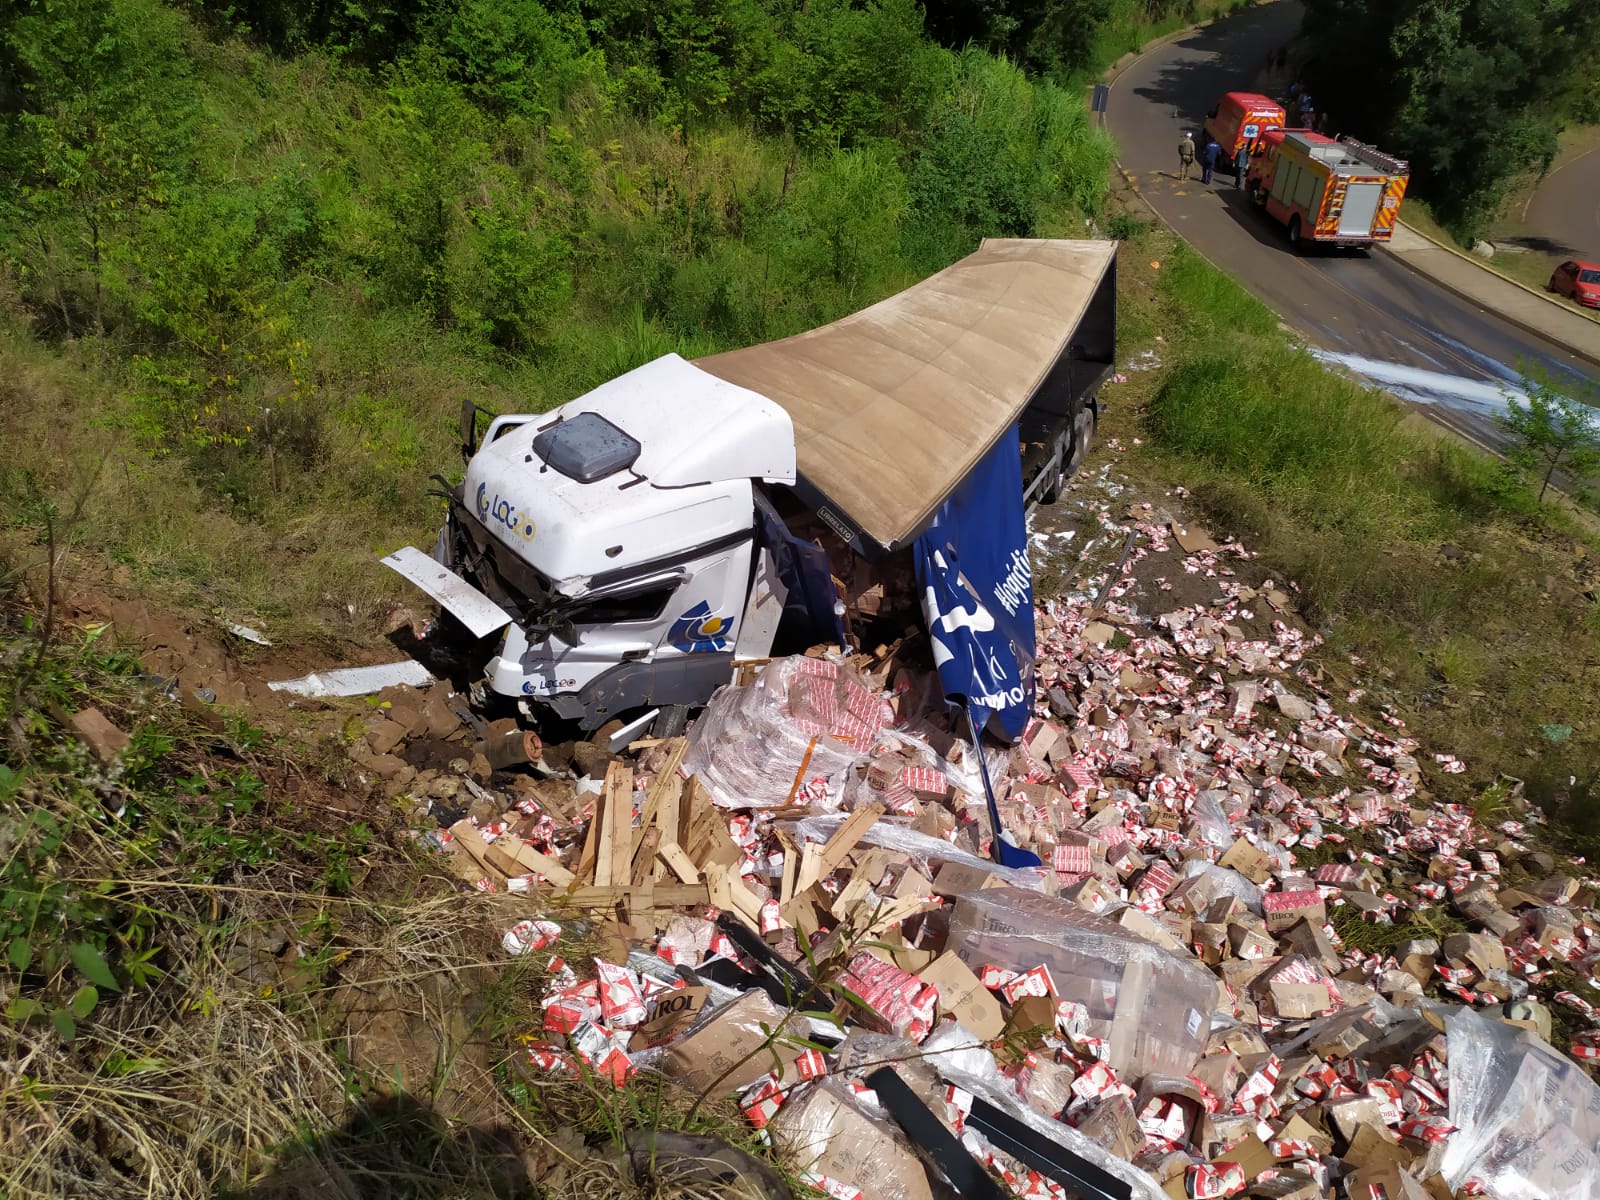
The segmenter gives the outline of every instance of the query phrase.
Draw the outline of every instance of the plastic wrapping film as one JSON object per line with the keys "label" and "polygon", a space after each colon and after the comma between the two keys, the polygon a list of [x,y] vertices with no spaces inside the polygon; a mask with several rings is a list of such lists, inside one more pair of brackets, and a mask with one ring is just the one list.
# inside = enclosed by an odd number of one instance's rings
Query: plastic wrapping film
{"label": "plastic wrapping film", "polygon": [[877,802],[891,812],[909,812],[915,809],[917,790],[937,790],[950,786],[944,760],[922,739],[900,731],[883,730],[870,747],[870,756],[857,761],[846,770],[841,793],[841,807],[848,812]]}
{"label": "plastic wrapping film", "polygon": [[684,772],[698,776],[719,805],[727,807],[773,807],[798,802],[817,807],[837,807],[837,777],[869,749],[892,714],[885,699],[849,668],[825,658],[789,657],[768,664],[749,687],[729,685],[719,690],[689,732],[689,747],[683,763]]}
{"label": "plastic wrapping film", "polygon": [[1082,1132],[1064,1123],[1044,1116],[1017,1100],[1015,1085],[1001,1074],[992,1054],[974,1034],[955,1022],[944,1022],[918,1048],[923,1063],[931,1067],[945,1081],[983,1098],[1035,1131],[1132,1186],[1134,1200],[1169,1200],[1150,1175],[1112,1154]]}
{"label": "plastic wrapping film", "polygon": [[1150,1074],[1187,1075],[1205,1047],[1217,994],[1216,979],[1197,961],[1177,955],[1067,901],[1004,886],[969,894],[956,901],[947,946],[978,974],[987,963],[1021,971],[1043,964],[1050,972],[1058,999],[1080,1002],[1088,1010],[1090,1034],[1105,1041],[1107,1062],[1122,1075],[1134,1079]]}
{"label": "plastic wrapping film", "polygon": [[1237,836],[1222,808],[1219,798],[1226,796],[1226,792],[1215,790],[1199,791],[1194,797],[1188,815],[1193,827],[1193,831],[1199,841],[1216,847],[1224,851],[1233,844]]}
{"label": "plastic wrapping film", "polygon": [[[1041,893],[1045,886],[1044,868],[1007,868],[964,851],[946,841],[917,831],[885,818],[874,823],[859,840],[861,845],[900,852],[908,855],[917,868],[930,878],[935,875],[940,864],[953,863],[985,869],[1013,887]],[[805,817],[791,822],[780,822],[777,827],[787,833],[799,844],[806,842],[825,842],[840,826],[846,818],[841,815]]]}
{"label": "plastic wrapping film", "polygon": [[1225,894],[1238,898],[1253,914],[1260,915],[1262,911],[1262,889],[1240,873],[1228,868],[1219,867],[1202,859],[1190,859],[1183,864],[1182,878],[1205,877],[1218,895]]}
{"label": "plastic wrapping film", "polygon": [[1473,1182],[1496,1200],[1542,1200],[1600,1196],[1600,1088],[1573,1062],[1533,1034],[1462,1009],[1447,1020],[1450,1097],[1449,1120],[1459,1129],[1449,1140],[1441,1166],[1445,1182],[1456,1191]]}

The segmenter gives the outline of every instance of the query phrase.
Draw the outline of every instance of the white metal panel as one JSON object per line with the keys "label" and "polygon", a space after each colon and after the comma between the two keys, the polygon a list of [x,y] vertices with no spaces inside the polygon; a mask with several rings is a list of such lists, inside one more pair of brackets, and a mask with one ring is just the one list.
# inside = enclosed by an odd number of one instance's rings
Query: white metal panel
{"label": "white metal panel", "polygon": [[513,618],[475,587],[415,547],[407,546],[382,559],[383,563],[413,583],[459,619],[475,637],[483,637],[510,624]]}
{"label": "white metal panel", "polygon": [[735,661],[762,659],[770,654],[787,600],[787,588],[779,577],[770,551],[764,548],[760,551],[754,578],[735,644]]}
{"label": "white metal panel", "polygon": [[1369,235],[1385,189],[1381,182],[1354,182],[1347,185],[1338,228],[1341,237]]}

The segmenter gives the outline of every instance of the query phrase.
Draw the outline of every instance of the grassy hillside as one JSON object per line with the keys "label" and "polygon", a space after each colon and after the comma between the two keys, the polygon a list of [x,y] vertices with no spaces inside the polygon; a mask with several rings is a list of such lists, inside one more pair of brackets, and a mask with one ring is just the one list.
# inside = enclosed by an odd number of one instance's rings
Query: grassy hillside
{"label": "grassy hillside", "polygon": [[531,0],[391,7],[369,21],[338,5],[169,6],[147,0],[70,0],[11,7],[0,21],[0,254],[0,438],[27,451],[4,465],[83,517],[71,534],[109,553],[136,578],[243,615],[323,624],[367,611],[381,591],[370,554],[427,534],[437,517],[427,477],[456,467],[454,426],[464,398],[498,410],[543,409],[669,349],[692,355],[793,333],[862,306],[971,251],[982,236],[1081,233],[1099,207],[1112,152],[1078,98],[980,50],[947,51],[928,40],[910,0],[789,6],[740,3],[542,5]]}

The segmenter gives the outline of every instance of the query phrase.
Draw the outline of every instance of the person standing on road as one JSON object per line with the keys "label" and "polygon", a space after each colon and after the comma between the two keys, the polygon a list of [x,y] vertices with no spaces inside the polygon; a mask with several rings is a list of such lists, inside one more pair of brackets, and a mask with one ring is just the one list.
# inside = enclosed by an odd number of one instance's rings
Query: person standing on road
{"label": "person standing on road", "polygon": [[1179,145],[1180,166],[1179,181],[1187,180],[1195,159],[1195,148],[1192,133],[1186,131]]}
{"label": "person standing on road", "polygon": [[1211,183],[1216,164],[1221,152],[1220,146],[1214,138],[1208,138],[1202,156],[1203,169],[1202,174],[1202,183],[1206,185]]}
{"label": "person standing on road", "polygon": [[1234,157],[1234,168],[1236,187],[1242,190],[1244,187],[1251,154],[1251,145],[1247,142],[1236,150]]}

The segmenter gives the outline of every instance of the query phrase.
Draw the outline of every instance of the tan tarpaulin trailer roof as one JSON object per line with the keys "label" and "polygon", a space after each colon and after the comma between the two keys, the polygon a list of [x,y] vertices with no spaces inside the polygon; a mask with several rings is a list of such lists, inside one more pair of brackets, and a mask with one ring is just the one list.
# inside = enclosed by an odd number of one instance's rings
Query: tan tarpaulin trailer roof
{"label": "tan tarpaulin trailer roof", "polygon": [[1116,242],[987,238],[976,252],[906,290],[841,320],[792,337],[697,360],[697,365],[720,378],[760,393],[786,408],[794,424],[799,474],[885,548],[900,546],[924,528],[946,497],[1016,420],[1066,347],[1116,254]]}

